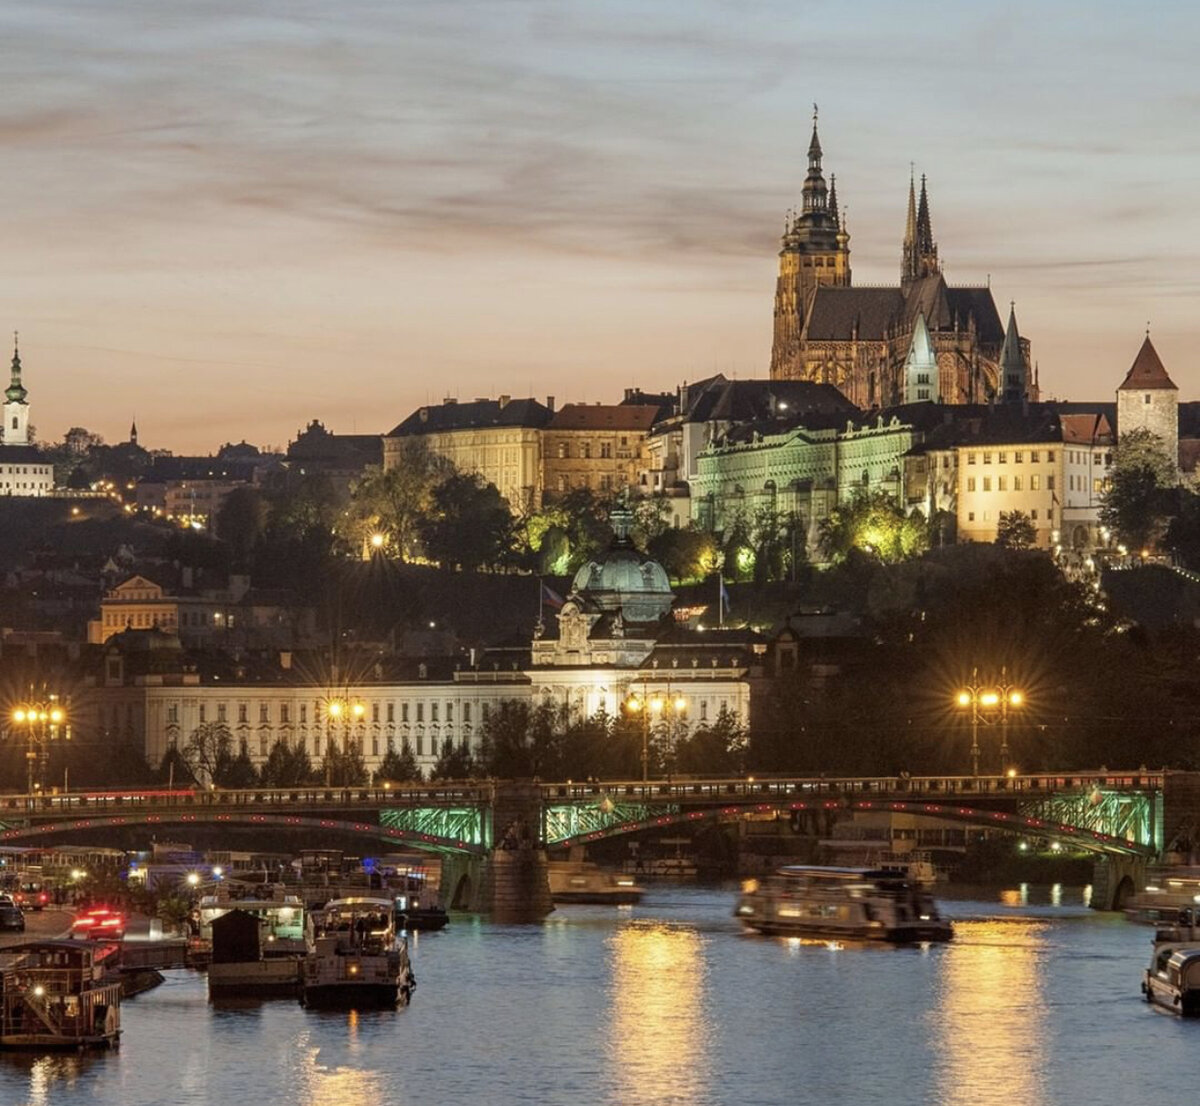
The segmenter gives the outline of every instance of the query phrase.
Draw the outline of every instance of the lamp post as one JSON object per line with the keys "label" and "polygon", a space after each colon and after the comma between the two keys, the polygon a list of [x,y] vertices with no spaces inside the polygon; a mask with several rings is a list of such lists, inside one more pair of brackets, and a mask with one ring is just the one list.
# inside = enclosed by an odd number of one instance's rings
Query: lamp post
{"label": "lamp post", "polygon": [[38,789],[45,787],[45,768],[48,757],[48,743],[58,737],[60,727],[64,727],[64,735],[69,738],[69,729],[65,728],[67,717],[66,712],[57,695],[50,695],[46,701],[23,703],[14,708],[11,716],[14,723],[25,728],[27,739],[27,793],[33,795],[35,788],[35,764]]}
{"label": "lamp post", "polygon": [[1000,680],[993,684],[980,684],[977,669],[973,669],[970,683],[964,686],[957,695],[956,701],[961,708],[970,708],[972,776],[978,777],[980,756],[979,725],[1001,724],[1001,769],[1006,769],[1009,757],[1008,730],[1010,709],[1019,709],[1024,703],[1024,695],[1008,681],[1006,667],[1002,667]]}
{"label": "lamp post", "polygon": [[643,783],[648,782],[648,770],[649,738],[652,718],[657,720],[670,713],[680,718],[686,713],[687,699],[681,694],[672,695],[669,688],[665,693],[660,691],[648,693],[644,684],[642,694],[631,692],[624,704],[628,712],[640,716],[642,721],[642,743],[641,758]]}
{"label": "lamp post", "polygon": [[335,748],[334,726],[344,723],[347,728],[343,743],[343,749],[352,737],[354,723],[362,719],[365,713],[365,705],[360,701],[350,702],[341,698],[327,699],[326,713],[325,786],[331,786],[332,754]]}

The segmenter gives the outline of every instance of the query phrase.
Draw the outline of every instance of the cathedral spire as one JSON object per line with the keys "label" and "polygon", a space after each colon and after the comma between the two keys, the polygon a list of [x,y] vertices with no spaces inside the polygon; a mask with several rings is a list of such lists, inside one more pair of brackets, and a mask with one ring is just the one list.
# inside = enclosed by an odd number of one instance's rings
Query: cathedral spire
{"label": "cathedral spire", "polygon": [[926,177],[922,174],[919,200],[916,191],[914,170],[910,167],[910,184],[902,265],[902,289],[915,281],[940,272],[937,254],[937,248],[932,231]]}
{"label": "cathedral spire", "polygon": [[830,188],[828,200],[828,207],[835,225],[840,227],[840,219],[836,188],[836,174],[831,174],[830,183]]}
{"label": "cathedral spire", "polygon": [[918,207],[916,231],[916,243],[918,255],[923,262],[932,259],[936,268],[936,245],[933,239],[926,184],[926,177],[922,173],[922,182]]}
{"label": "cathedral spire", "polygon": [[1019,403],[1028,398],[1028,374],[1026,360],[1015,317],[1015,300],[1010,305],[1010,314],[1000,355],[999,371],[1000,375],[1000,394],[1004,403]]}

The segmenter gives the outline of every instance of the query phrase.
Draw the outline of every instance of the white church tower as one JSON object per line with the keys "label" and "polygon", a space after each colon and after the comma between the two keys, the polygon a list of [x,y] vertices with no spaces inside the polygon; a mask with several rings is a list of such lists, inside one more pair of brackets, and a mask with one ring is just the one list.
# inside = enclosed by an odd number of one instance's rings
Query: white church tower
{"label": "white church tower", "polygon": [[1117,392],[1117,430],[1121,437],[1136,429],[1147,429],[1162,440],[1165,451],[1173,466],[1178,466],[1178,389],[1167,373],[1147,333],[1138,355]]}
{"label": "white church tower", "polygon": [[5,446],[29,445],[29,405],[27,401],[27,391],[22,384],[20,355],[14,334],[14,351],[11,370],[11,382],[5,393],[5,402],[3,408],[3,430],[0,439]]}

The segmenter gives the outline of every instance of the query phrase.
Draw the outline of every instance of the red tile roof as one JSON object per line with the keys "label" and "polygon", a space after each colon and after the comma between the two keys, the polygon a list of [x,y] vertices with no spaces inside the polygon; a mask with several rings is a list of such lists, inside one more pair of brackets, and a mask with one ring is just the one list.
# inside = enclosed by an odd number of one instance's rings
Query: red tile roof
{"label": "red tile roof", "polygon": [[566,404],[558,411],[547,425],[547,430],[622,430],[640,432],[649,430],[658,415],[658,407],[648,405],[602,405]]}
{"label": "red tile roof", "polygon": [[1151,342],[1148,334],[1135,360],[1119,390],[1132,390],[1165,389],[1177,390],[1176,385],[1172,382]]}

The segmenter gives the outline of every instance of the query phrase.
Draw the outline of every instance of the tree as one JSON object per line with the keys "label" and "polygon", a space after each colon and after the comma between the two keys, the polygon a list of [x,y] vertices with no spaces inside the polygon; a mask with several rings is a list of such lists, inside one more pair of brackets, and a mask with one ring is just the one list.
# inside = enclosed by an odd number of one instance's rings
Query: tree
{"label": "tree", "polygon": [[326,749],[318,775],[331,786],[340,787],[356,787],[366,785],[369,776],[361,750],[357,742],[348,740],[341,744],[331,739],[326,745]]}
{"label": "tree", "polygon": [[1099,518],[1129,549],[1138,551],[1155,547],[1165,532],[1171,504],[1171,489],[1177,484],[1176,465],[1167,454],[1162,438],[1143,428],[1138,428],[1120,437],[1115,453],[1110,487],[1104,496]]}
{"label": "tree", "polygon": [[722,709],[712,723],[702,723],[690,736],[678,742],[675,751],[675,764],[677,770],[683,773],[737,775],[743,771],[747,746],[747,734],[737,717],[726,709]]}
{"label": "tree", "polygon": [[249,566],[254,548],[261,539],[265,529],[267,516],[267,506],[259,489],[251,486],[241,486],[233,489],[223,500],[216,516],[215,529],[219,539],[229,545],[232,565],[239,567]]}
{"label": "tree", "polygon": [[423,437],[402,438],[389,468],[372,472],[358,482],[352,493],[352,501],[345,520],[348,537],[360,547],[376,532],[384,538],[384,548],[403,561],[412,561],[420,552],[420,528],[431,507],[434,488],[454,471],[453,466],[446,458],[432,452]]}
{"label": "tree", "polygon": [[243,742],[236,757],[228,757],[221,765],[215,781],[219,786],[232,789],[247,789],[257,787],[260,782],[260,776],[249,755],[248,749]]}
{"label": "tree", "polygon": [[397,753],[394,748],[389,748],[382,760],[375,776],[376,783],[386,781],[402,783],[421,782],[423,773],[417,764],[410,742],[404,739],[401,752]]}
{"label": "tree", "polygon": [[194,777],[201,786],[207,786],[216,782],[219,774],[231,759],[232,737],[227,725],[222,722],[204,722],[197,726],[189,736],[181,752]]}
{"label": "tree", "polygon": [[480,734],[479,757],[481,768],[487,776],[501,779],[526,778],[533,775],[533,760],[529,746],[529,738],[533,710],[527,702],[516,700],[503,700],[490,711],[481,728]]}
{"label": "tree", "polygon": [[438,760],[431,771],[431,778],[435,780],[458,780],[472,778],[475,773],[475,766],[468,747],[465,743],[456,746],[450,737],[443,741]]}
{"label": "tree", "polygon": [[1030,516],[1019,510],[1000,512],[995,543],[1000,547],[1014,549],[1027,549],[1036,544],[1036,528]]}
{"label": "tree", "polygon": [[679,582],[696,582],[706,579],[723,566],[723,556],[715,536],[711,532],[700,530],[690,525],[685,529],[669,528],[651,541],[648,547],[648,553],[663,566],[669,577]]}
{"label": "tree", "polygon": [[281,738],[275,741],[261,770],[261,782],[264,787],[284,788],[304,785],[312,782],[314,775],[310,757],[302,744],[292,745],[285,739]]}
{"label": "tree", "polygon": [[433,488],[428,512],[420,521],[418,529],[426,554],[443,567],[458,567],[470,571],[498,564],[506,557],[511,546],[513,523],[508,507],[495,485],[486,482],[477,474],[454,473]]}
{"label": "tree", "polygon": [[844,560],[852,550],[859,550],[877,558],[885,564],[892,564],[918,555],[928,547],[928,528],[922,515],[916,510],[909,515],[884,491],[865,492],[859,489],[850,500],[835,507],[819,526],[819,541],[825,555],[835,561]]}

